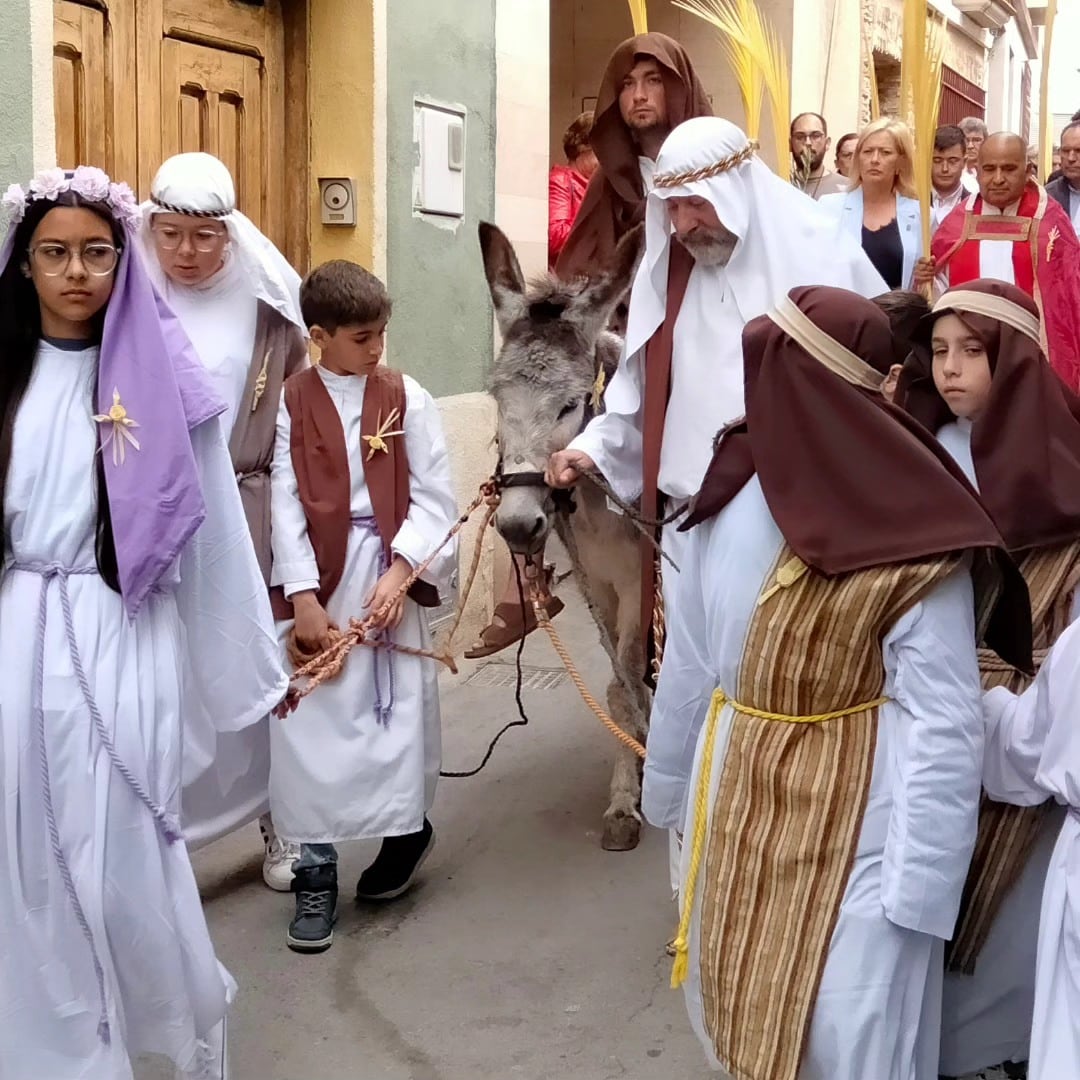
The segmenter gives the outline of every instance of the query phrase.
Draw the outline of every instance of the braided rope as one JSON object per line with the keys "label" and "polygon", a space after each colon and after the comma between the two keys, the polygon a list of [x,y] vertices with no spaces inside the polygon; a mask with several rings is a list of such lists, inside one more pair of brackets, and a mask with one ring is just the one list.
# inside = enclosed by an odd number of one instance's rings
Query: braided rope
{"label": "braided rope", "polygon": [[87,943],[100,1001],[100,1011],[97,1031],[99,1039],[107,1046],[111,1043],[111,1035],[105,975],[91,926],[78,894],[60,835],[52,794],[51,772],[48,753],[44,701],[44,644],[46,636],[48,612],[48,578],[43,572],[41,585],[37,626],[37,646],[35,650],[32,709],[37,740],[46,826],[54,859],[78,925]]}
{"label": "braided rope", "polygon": [[[478,495],[425,560],[414,570],[391,598],[378,610],[362,621],[351,617],[347,630],[327,648],[294,671],[285,701],[274,711],[281,717],[292,711],[303,697],[337,674],[346,655],[356,646],[395,651],[402,654],[434,659],[456,674],[457,668],[453,655],[449,652],[449,638],[442,648],[435,650],[418,649],[368,637],[372,624],[382,617],[412,586],[427,569],[438,554],[460,531],[482,503],[488,502],[487,524],[498,500],[496,486],[491,479],[481,484]],[[480,557],[476,554],[469,582],[470,589]],[[482,530],[478,538],[478,549],[483,536]],[[460,624],[460,613],[453,630]],[[302,685],[298,685],[299,680],[308,680]]]}
{"label": "braided rope", "polygon": [[189,208],[170,203],[152,195],[151,200],[154,206],[164,211],[190,217],[206,219],[221,220],[225,218],[231,213],[232,209],[225,211],[206,211]]}
{"label": "braided rope", "polygon": [[589,690],[543,607],[539,591],[534,587],[530,598],[538,624],[544,628],[555,650],[583,699],[603,725],[620,743],[634,752],[642,760],[646,754],[645,747],[620,727],[603,709]]}
{"label": "braided rope", "polygon": [[658,680],[663,661],[664,650],[666,642],[665,606],[663,596],[663,568],[661,560],[657,558],[654,563],[655,569],[655,580],[653,614],[653,657],[652,664],[654,680]]}
{"label": "braided rope", "polygon": [[666,188],[684,185],[719,175],[742,164],[754,155],[760,146],[756,141],[750,141],[743,149],[709,165],[692,170],[676,173],[659,174],[654,179],[654,188]]}

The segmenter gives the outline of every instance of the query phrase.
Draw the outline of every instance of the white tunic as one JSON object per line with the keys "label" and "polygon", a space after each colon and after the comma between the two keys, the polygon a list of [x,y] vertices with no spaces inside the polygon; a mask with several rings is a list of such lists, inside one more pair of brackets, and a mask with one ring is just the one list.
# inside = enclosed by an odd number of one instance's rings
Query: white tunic
{"label": "white tunic", "polygon": [[[851,873],[825,966],[800,1077],[813,1080],[936,1080],[943,944],[952,932],[975,835],[982,742],[979,678],[974,646],[973,596],[969,575],[959,570],[901,618],[888,633],[883,646],[887,701],[881,708],[870,793]],[[649,822],[668,828],[682,823],[700,749],[699,737],[713,691],[719,686],[734,693],[749,626],[766,579],[783,543],[755,476],[718,517],[691,531],[679,588],[679,619],[671,626],[649,732],[642,807]],[[690,975],[684,987],[691,1022],[713,1060],[703,1021],[699,969],[700,885],[689,941]],[[710,797],[714,800],[730,723],[730,709],[720,716]],[[682,873],[685,882],[690,844],[684,845]],[[687,820],[684,833],[691,836],[694,822]]]}
{"label": "white tunic", "polygon": [[[191,433],[208,510],[205,523],[133,621],[96,571],[94,473],[97,442],[91,397],[98,350],[68,351],[42,345],[16,421],[5,499],[5,523],[9,544],[0,585],[0,1026],[0,1077],[60,1080],[130,1080],[130,1055],[159,1052],[188,1070],[202,1041],[221,1019],[234,985],[215,959],[185,845],[170,842],[109,756],[106,738],[149,799],[175,824],[179,805],[182,718],[198,711],[223,728],[249,725],[282,698],[285,687],[268,605],[219,424],[209,421]],[[96,721],[87,703],[77,661],[100,719]],[[101,1021],[109,1023],[111,1042],[98,1037]],[[70,625],[65,625],[64,596],[70,599]]]}
{"label": "white tunic", "polygon": [[[979,264],[981,277],[1000,280],[1015,285],[1015,271],[1013,263],[1014,242],[1006,240],[984,240],[979,241]],[[988,217],[1005,214],[1015,215],[1019,206],[1018,202],[1002,210],[992,206],[983,200],[982,215]]]}
{"label": "white tunic", "polygon": [[[255,819],[268,809],[269,756],[269,730],[266,720],[238,731],[219,732],[189,720],[185,730],[184,787],[182,797],[185,838],[190,848],[197,849]],[[229,251],[224,267],[205,283],[193,286],[179,285],[164,276],[160,286],[213,381],[216,392],[227,405],[221,419],[228,442],[244,394],[251,365],[259,304],[235,256]]]}
{"label": "white tunic", "polygon": [[[960,1076],[1008,1061],[1027,1061],[1034,999],[1038,912],[1054,841],[1061,826],[1061,816],[1053,813],[1044,823],[1034,848],[1017,882],[1010,890],[990,930],[972,976],[946,972],[943,994],[941,1073],[948,1076]],[[971,421],[959,419],[944,426],[936,436],[978,491],[971,447]],[[1077,609],[1075,596],[1070,619],[1076,619]]]}
{"label": "white tunic", "polygon": [[1056,841],[1048,869],[1039,922],[1035,994],[1028,1080],[1064,1080],[1080,1076],[1080,895],[1080,739],[1076,722],[1076,703],[1080,694],[1080,625],[1074,622],[1058,639],[1032,687],[1017,697],[1001,687],[988,692],[984,701],[988,731],[983,783],[992,797],[1019,805],[1037,805],[1050,796],[1069,809]]}
{"label": "white tunic", "polygon": [[[361,647],[351,653],[341,674],[302,700],[297,710],[283,720],[271,718],[271,808],[279,833],[299,842],[320,843],[401,835],[418,831],[433,800],[440,766],[440,722],[436,661]],[[410,464],[410,508],[391,549],[417,567],[440,542],[457,517],[446,447],[437,406],[426,391],[406,375],[405,442]],[[319,574],[298,492],[289,446],[291,423],[283,398],[279,411],[272,479],[273,583],[283,585],[286,595],[317,587]],[[372,526],[359,523],[351,530],[341,582],[326,606],[331,619],[344,629],[350,617],[365,617],[365,600],[381,574],[382,542]],[[342,420],[349,459],[353,523],[372,519],[373,510],[364,478],[362,433],[361,417],[366,377],[335,375],[320,367],[318,371]],[[422,648],[431,646],[425,613],[407,599],[403,621],[393,633],[395,643]],[[425,579],[444,586],[456,563],[456,547],[447,544],[425,575]],[[283,642],[293,623],[288,621],[277,624]],[[377,705],[393,707],[385,721],[379,718]]]}

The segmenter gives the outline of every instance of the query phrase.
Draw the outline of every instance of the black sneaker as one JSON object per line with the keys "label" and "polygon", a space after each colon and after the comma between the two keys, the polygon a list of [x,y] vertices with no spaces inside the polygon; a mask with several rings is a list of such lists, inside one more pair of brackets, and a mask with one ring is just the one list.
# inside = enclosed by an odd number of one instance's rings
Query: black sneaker
{"label": "black sneaker", "polygon": [[423,828],[415,833],[384,839],[379,853],[374,862],[362,874],[357,885],[356,896],[357,901],[386,901],[394,899],[405,893],[412,886],[420,868],[434,846],[435,834],[430,822],[425,818]]}
{"label": "black sneaker", "polygon": [[338,891],[336,865],[331,864],[312,868],[296,870],[290,889],[296,894],[296,912],[287,932],[287,946],[294,951],[315,953],[324,951],[330,947],[333,941],[333,928],[335,924]]}

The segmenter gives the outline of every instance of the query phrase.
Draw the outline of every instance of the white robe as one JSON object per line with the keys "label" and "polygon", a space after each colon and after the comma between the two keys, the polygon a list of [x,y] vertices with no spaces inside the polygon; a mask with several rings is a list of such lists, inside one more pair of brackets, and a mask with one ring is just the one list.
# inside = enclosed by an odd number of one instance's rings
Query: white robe
{"label": "white robe", "polygon": [[[884,639],[887,703],[881,707],[870,794],[849,879],[823,973],[800,1076],[804,1080],[936,1080],[944,940],[951,936],[975,836],[983,742],[970,575],[959,570],[900,618]],[[700,755],[699,737],[713,691],[718,687],[734,693],[750,621],[783,541],[755,476],[717,517],[691,531],[678,597],[679,620],[671,627],[649,732],[642,807],[651,824],[693,832],[693,819],[683,822]],[[714,1065],[716,1061],[704,1027],[699,966],[700,882],[689,937],[690,974],[684,987],[691,1022]],[[715,799],[731,717],[729,706],[718,722],[710,800]],[[682,872],[685,883],[690,850],[684,844]]]}
{"label": "white robe", "polygon": [[1039,920],[1035,993],[1028,1080],[1070,1080],[1080,1076],[1080,833],[1080,737],[1076,723],[1076,703],[1080,695],[1080,624],[1074,622],[1057,640],[1032,687],[1017,697],[1001,687],[988,692],[985,698],[987,740],[983,782],[994,798],[1019,805],[1037,805],[1050,796],[1069,809],[1058,835],[1048,869]]}
{"label": "white robe", "polygon": [[[231,832],[266,812],[269,807],[268,793],[270,758],[269,728],[266,719],[237,731],[219,732],[188,717],[185,727],[184,785],[182,795],[184,831],[189,848],[196,849]],[[259,304],[237,258],[230,253],[222,270],[206,282],[196,286],[179,285],[163,276],[159,286],[184,327],[226,408],[221,420],[227,443],[244,394],[252,360]]]}
{"label": "white robe", "polygon": [[[206,521],[133,621],[96,571],[94,474],[97,434],[91,399],[98,350],[69,351],[42,345],[16,421],[5,500],[5,526],[9,540],[0,587],[0,1061],[0,1077],[58,1080],[131,1080],[130,1054],[159,1053],[190,1070],[235,987],[215,958],[185,844],[167,842],[153,817],[111,761],[80,686],[62,604],[65,590],[70,599],[71,633],[102,724],[124,765],[172,822],[180,809],[182,719],[196,712],[225,730],[253,723],[282,698],[286,687],[264,586],[252,548],[219,422],[210,420],[191,433],[207,507]],[[42,661],[43,731],[35,709],[35,663]],[[103,1018],[111,1030],[108,1045],[98,1035]]]}
{"label": "white robe", "polygon": [[[1061,825],[1061,814],[1050,814],[1044,822],[1034,848],[1016,884],[1012,887],[993,923],[972,975],[947,972],[943,991],[942,1037],[940,1068],[942,1075],[961,1076],[1007,1061],[1022,1062],[1028,1058],[1035,988],[1038,913],[1053,845]],[[971,422],[961,419],[943,426],[936,436],[978,490],[971,449]],[[1078,600],[1074,597],[1070,620],[1076,619]]]}
{"label": "white robe", "polygon": [[[433,801],[442,754],[436,661],[361,647],[354,649],[337,678],[320,686],[286,719],[271,718],[271,807],[278,832],[300,842],[323,843],[409,834],[418,831]],[[405,443],[410,464],[410,507],[405,521],[392,542],[392,550],[417,567],[442,540],[457,517],[446,446],[437,406],[426,391],[406,375]],[[306,525],[290,451],[291,422],[283,399],[280,407],[272,475],[273,583],[283,585],[286,596],[318,586],[318,569]],[[366,377],[335,375],[320,367],[319,373],[342,420],[349,456],[352,520],[370,518],[373,512],[362,465],[367,446],[362,439],[361,416]],[[344,629],[350,617],[365,617],[364,601],[380,576],[381,540],[372,528],[354,527],[350,533],[342,580],[326,605],[331,619]],[[412,600],[406,600],[404,618],[392,637],[397,644],[421,648],[431,647],[426,615]],[[444,585],[457,562],[453,542],[444,548],[424,576],[435,585]],[[376,698],[388,705],[393,664],[393,711],[384,725],[376,716]],[[292,626],[292,620],[277,623],[282,642]]]}

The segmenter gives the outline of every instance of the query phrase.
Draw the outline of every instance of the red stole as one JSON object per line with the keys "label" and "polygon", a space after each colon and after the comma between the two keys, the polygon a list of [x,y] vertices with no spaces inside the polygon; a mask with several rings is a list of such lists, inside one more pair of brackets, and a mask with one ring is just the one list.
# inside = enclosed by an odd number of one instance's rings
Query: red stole
{"label": "red stole", "polygon": [[984,215],[982,195],[976,195],[971,209],[967,208],[968,199],[961,204],[962,215],[950,214],[935,237],[932,250],[936,261],[948,265],[949,286],[953,287],[981,278],[980,240],[1013,242],[1012,259],[1015,284],[1030,296],[1036,297],[1036,268],[1038,261],[1038,250],[1040,193],[1037,187],[1029,185],[1025,190],[1015,215]]}
{"label": "red stole", "polygon": [[[284,398],[291,422],[290,452],[300,498],[307,520],[308,532],[319,570],[319,603],[325,606],[342,579],[351,523],[351,477],[343,427],[338,413],[316,367],[311,367],[288,378],[284,385]],[[408,457],[403,434],[385,439],[386,451],[363,448],[363,473],[387,560],[391,558],[390,544],[407,516],[410,498]],[[363,399],[361,428],[364,434],[375,434],[396,409],[398,413],[393,430],[405,429],[406,395],[402,373],[381,365],[367,377]],[[438,606],[438,591],[429,583],[417,581],[408,595],[421,606]],[[292,607],[278,586],[270,593],[276,619],[292,619]]]}
{"label": "red stole", "polygon": [[[643,483],[641,499],[641,512],[643,517],[651,520],[657,518],[659,505],[658,480],[664,424],[670,391],[674,328],[694,265],[693,256],[673,238],[670,249],[665,318],[646,345],[642,423],[643,441]],[[642,537],[641,546],[641,614],[643,632],[648,639],[655,602],[655,548]]]}

